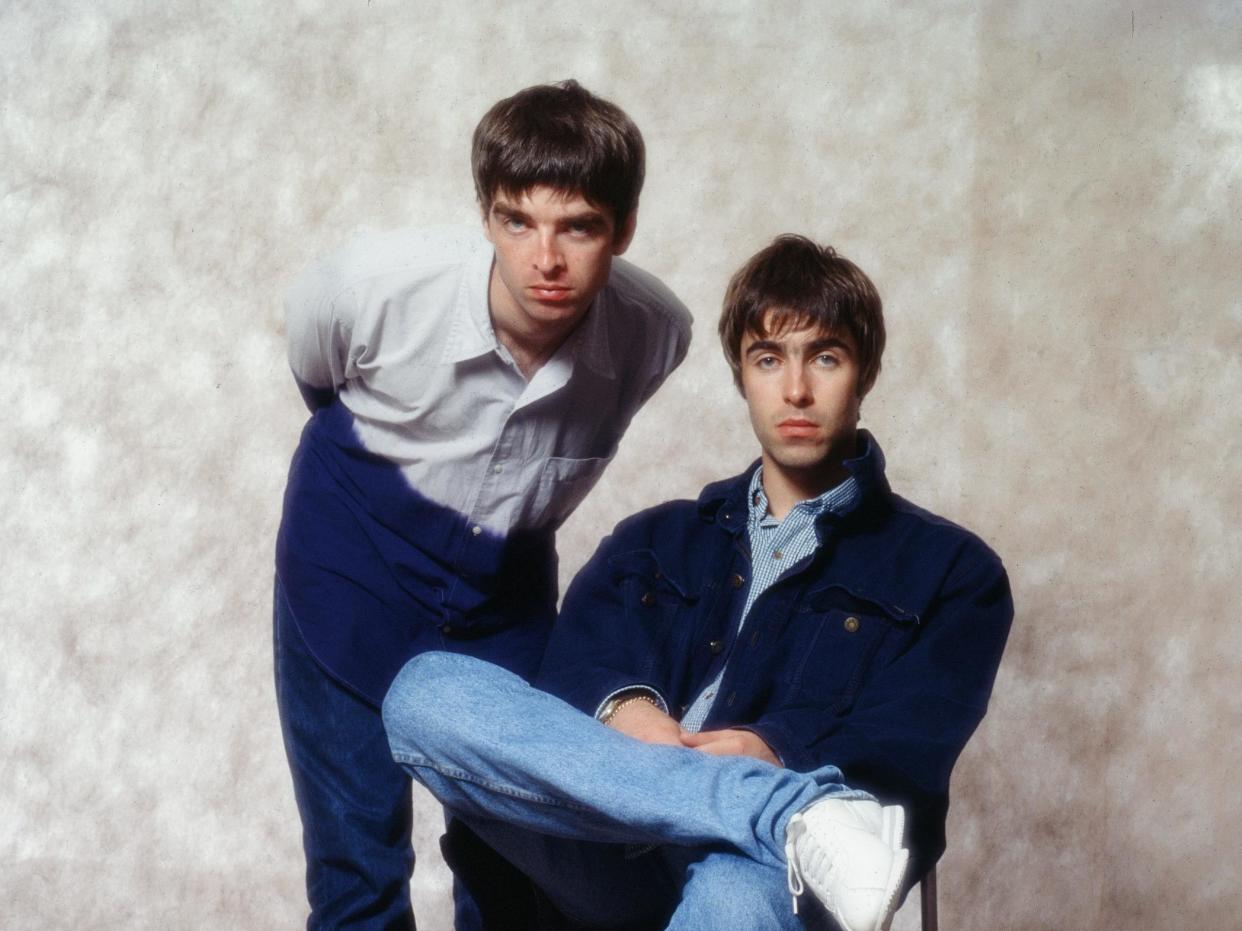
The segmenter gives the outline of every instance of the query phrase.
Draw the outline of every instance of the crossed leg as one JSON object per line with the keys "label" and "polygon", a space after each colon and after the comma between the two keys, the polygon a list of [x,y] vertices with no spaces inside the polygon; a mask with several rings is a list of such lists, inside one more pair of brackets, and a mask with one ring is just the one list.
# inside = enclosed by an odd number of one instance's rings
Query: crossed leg
{"label": "crossed leg", "polygon": [[[429,652],[411,661],[398,676],[384,704],[384,718],[394,759],[447,807],[533,879],[569,916],[619,925],[648,916],[632,914],[634,902],[657,903],[672,914],[672,927],[690,928],[710,907],[716,915],[727,897],[735,911],[782,917],[754,925],[767,928],[804,927],[792,914],[785,888],[784,835],[789,818],[821,797],[870,798],[845,786],[835,766],[800,774],[745,757],[715,757],[690,749],[645,744],[619,733],[499,667],[464,656]],[[657,856],[627,857],[626,844],[662,846]],[[727,896],[728,889],[762,890]]]}

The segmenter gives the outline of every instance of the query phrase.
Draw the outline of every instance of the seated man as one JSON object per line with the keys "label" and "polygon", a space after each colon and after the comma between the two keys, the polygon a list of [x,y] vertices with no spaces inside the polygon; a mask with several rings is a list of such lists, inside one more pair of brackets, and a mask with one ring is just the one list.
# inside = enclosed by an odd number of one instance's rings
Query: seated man
{"label": "seated man", "polygon": [[406,665],[387,696],[383,715],[394,759],[534,883],[548,903],[579,926],[756,929],[795,928],[823,921],[818,899],[844,931],[872,931],[887,924],[902,895],[942,854],[951,767],[983,715],[1013,615],[1007,578],[999,559],[973,534],[892,494],[876,439],[857,428],[861,401],[877,379],[885,337],[880,300],[870,280],[848,260],[799,236],[782,236],[746,263],[729,286],[719,331],[763,454],[743,475],[708,486],[697,500],[667,503],[622,521],[570,587],[535,685],[480,660],[429,652]]}

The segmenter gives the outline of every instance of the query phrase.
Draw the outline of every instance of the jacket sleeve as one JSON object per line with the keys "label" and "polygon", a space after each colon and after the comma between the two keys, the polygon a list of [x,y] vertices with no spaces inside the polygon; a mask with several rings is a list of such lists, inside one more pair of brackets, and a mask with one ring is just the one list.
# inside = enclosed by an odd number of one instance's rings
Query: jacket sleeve
{"label": "jacket sleeve", "polygon": [[347,378],[351,354],[351,341],[356,312],[352,291],[341,285],[340,263],[337,256],[313,262],[299,277],[288,291],[284,302],[288,358],[293,375],[304,400],[311,411],[330,403]]}
{"label": "jacket sleeve", "polygon": [[1014,612],[1007,576],[999,559],[982,545],[968,560],[961,559],[947,577],[939,596],[923,615],[916,639],[901,653],[868,675],[850,706],[838,715],[822,708],[785,708],[765,715],[748,727],[762,737],[791,769],[806,771],[830,764],[841,769],[849,786],[870,791],[883,801],[902,803],[907,811],[912,862],[910,885],[919,879],[943,851],[950,773],[961,751],[984,715]]}
{"label": "jacket sleeve", "polygon": [[634,687],[650,690],[667,707],[668,694],[664,683],[653,680],[650,659],[657,645],[655,626],[626,602],[635,594],[627,580],[634,537],[630,520],[620,526],[606,539],[570,585],[534,684],[592,716],[611,693]]}

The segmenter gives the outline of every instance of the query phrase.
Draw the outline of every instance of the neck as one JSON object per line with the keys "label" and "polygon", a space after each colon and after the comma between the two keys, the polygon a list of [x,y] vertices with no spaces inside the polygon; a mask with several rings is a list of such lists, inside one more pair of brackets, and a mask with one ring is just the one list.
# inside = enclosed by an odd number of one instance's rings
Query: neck
{"label": "neck", "polygon": [[489,283],[489,315],[498,340],[510,353],[523,376],[529,380],[557,350],[581,320],[581,314],[571,318],[542,324],[521,312],[493,267]]}
{"label": "neck", "polygon": [[850,474],[843,464],[845,460],[853,455],[853,441],[850,449],[826,462],[807,468],[790,467],[777,462],[765,452],[762,458],[763,472],[762,483],[772,516],[781,521],[794,506],[803,501],[814,499],[844,481]]}

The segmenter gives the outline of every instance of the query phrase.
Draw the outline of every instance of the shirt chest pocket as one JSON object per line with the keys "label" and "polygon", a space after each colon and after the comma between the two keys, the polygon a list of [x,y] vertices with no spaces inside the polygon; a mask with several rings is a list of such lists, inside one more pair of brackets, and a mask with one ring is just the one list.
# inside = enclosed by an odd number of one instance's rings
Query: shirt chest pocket
{"label": "shirt chest pocket", "polygon": [[898,607],[840,586],[833,586],[810,593],[796,612],[795,622],[801,635],[796,638],[802,648],[791,664],[787,683],[800,698],[826,702],[835,707],[847,704],[860,689],[870,673],[906,647],[917,628],[918,617]]}
{"label": "shirt chest pocket", "polygon": [[596,483],[611,460],[611,457],[588,458],[584,459],[554,457],[546,460],[536,477],[528,499],[529,504],[522,525],[526,527],[556,529],[563,523]]}

